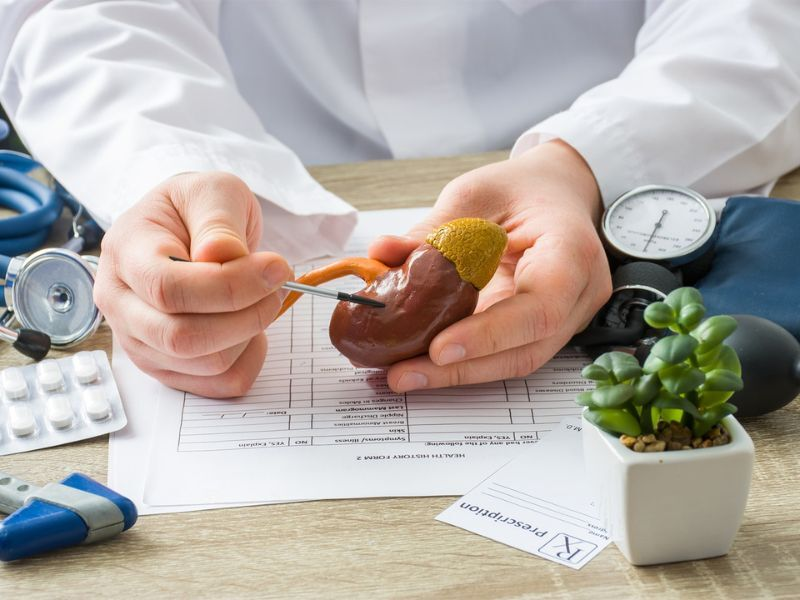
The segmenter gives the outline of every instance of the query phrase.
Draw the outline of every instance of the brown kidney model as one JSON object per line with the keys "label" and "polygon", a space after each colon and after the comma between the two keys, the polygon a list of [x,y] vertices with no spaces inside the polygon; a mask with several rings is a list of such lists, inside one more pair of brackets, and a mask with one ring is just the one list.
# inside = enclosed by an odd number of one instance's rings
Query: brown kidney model
{"label": "brown kidney model", "polygon": [[[428,236],[427,242],[412,252],[401,267],[390,268],[377,261],[360,258],[346,258],[299,277],[298,282],[314,285],[347,275],[360,276],[368,285],[357,294],[385,303],[385,308],[377,308],[341,301],[333,311],[329,328],[330,338],[334,346],[355,364],[366,367],[385,367],[399,361],[426,353],[433,338],[446,327],[472,314],[477,303],[479,290],[492,278],[506,244],[506,232],[497,225],[481,219],[459,219],[445,224]],[[284,311],[296,300],[298,295],[292,292],[282,306]]]}
{"label": "brown kidney model", "polygon": [[332,343],[342,354],[358,365],[374,367],[387,366],[404,359],[426,353],[434,336],[451,324],[472,314],[477,303],[478,291],[472,284],[461,279],[452,263],[432,246],[425,244],[413,252],[401,267],[389,270],[357,293],[387,304],[385,308],[379,309],[347,302],[340,302],[336,307],[331,318],[329,330]]}

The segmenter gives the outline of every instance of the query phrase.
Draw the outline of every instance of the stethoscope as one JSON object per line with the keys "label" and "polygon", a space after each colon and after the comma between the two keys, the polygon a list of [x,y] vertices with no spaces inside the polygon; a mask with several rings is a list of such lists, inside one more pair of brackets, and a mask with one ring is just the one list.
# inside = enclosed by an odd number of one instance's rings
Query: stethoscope
{"label": "stethoscope", "polygon": [[[82,342],[97,330],[102,317],[93,300],[93,289],[97,259],[92,256],[81,256],[80,252],[97,245],[103,233],[96,222],[86,216],[83,207],[57,182],[51,180],[47,185],[31,177],[32,171],[44,172],[40,164],[27,155],[11,151],[0,151],[0,206],[15,212],[19,215],[0,220],[0,276],[6,280],[0,304],[7,308],[0,318],[0,339],[12,343],[17,350],[36,360],[43,358],[51,347],[66,348]],[[46,242],[52,226],[60,217],[65,205],[73,213],[71,239],[62,247],[44,249],[25,255]],[[0,120],[0,140],[3,136],[4,123]]]}

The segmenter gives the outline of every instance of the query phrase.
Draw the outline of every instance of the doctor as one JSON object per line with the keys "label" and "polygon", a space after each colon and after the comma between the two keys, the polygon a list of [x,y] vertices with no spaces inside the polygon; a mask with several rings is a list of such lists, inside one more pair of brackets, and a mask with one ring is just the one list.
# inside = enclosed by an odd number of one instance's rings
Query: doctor
{"label": "doctor", "polygon": [[[268,349],[263,330],[275,316],[292,261],[340,249],[355,222],[354,210],[310,179],[302,164],[455,154],[514,146],[509,159],[460,176],[444,188],[427,220],[403,238],[381,238],[372,245],[372,256],[397,264],[433,225],[460,216],[482,216],[502,224],[510,232],[510,247],[499,274],[483,294],[477,313],[437,336],[428,355],[395,365],[389,372],[389,385],[399,391],[484,381],[526,374],[547,361],[601,306],[610,292],[609,273],[595,226],[603,205],[637,184],[666,183],[690,186],[708,196],[722,196],[762,187],[800,163],[800,3],[790,0],[532,0],[391,2],[387,0],[0,0],[0,100],[30,150],[107,226],[95,297],[123,347],[141,368],[171,386],[210,396],[239,395],[251,386]],[[171,262],[170,254],[194,259],[192,264]]]}

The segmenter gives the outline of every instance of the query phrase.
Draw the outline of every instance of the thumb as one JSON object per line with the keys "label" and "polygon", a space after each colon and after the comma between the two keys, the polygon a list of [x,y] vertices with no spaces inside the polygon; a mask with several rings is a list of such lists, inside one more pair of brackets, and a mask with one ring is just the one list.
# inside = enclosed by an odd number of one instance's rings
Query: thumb
{"label": "thumb", "polygon": [[453,218],[449,215],[434,208],[426,217],[411,228],[405,236],[385,235],[377,238],[369,245],[368,256],[373,259],[378,260],[389,266],[397,266],[402,264],[411,252],[424,243],[427,236],[429,234],[442,224]]}
{"label": "thumb", "polygon": [[261,224],[261,214],[254,196],[245,183],[233,175],[210,173],[196,175],[200,180],[199,185],[192,185],[181,195],[185,197],[178,207],[190,238],[190,253],[193,261],[224,263],[249,254],[252,240],[260,238]]}
{"label": "thumb", "polygon": [[196,262],[209,262],[224,263],[245,256],[249,253],[240,224],[224,215],[206,215],[204,220],[198,223],[196,229],[192,232],[191,253],[192,260]]}

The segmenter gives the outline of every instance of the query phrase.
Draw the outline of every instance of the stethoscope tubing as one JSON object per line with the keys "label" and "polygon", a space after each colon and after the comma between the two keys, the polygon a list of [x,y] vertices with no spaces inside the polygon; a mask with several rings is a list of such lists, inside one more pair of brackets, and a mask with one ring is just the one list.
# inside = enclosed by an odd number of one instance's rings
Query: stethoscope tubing
{"label": "stethoscope tubing", "polygon": [[4,242],[9,239],[25,237],[36,229],[43,229],[52,224],[58,217],[63,207],[63,203],[56,191],[51,189],[23,174],[0,166],[0,206],[18,212],[18,216],[0,220],[0,242]]}
{"label": "stethoscope tubing", "polygon": [[64,203],[57,189],[52,189],[26,174],[39,166],[34,160],[23,154],[3,150],[0,154],[0,206],[17,213],[19,215],[0,220],[0,277],[5,277],[10,257],[29,253],[42,245],[46,240],[52,226],[60,217]]}

